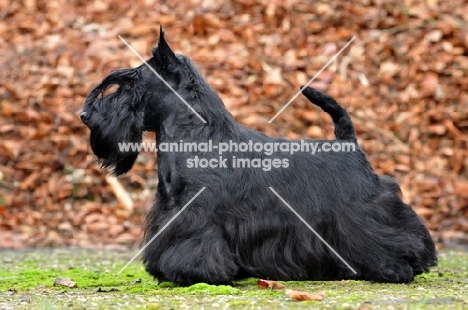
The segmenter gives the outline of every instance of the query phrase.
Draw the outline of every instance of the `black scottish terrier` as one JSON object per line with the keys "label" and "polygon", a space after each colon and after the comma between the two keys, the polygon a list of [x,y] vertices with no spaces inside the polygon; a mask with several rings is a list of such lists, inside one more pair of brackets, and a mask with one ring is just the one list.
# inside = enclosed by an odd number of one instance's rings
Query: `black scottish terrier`
{"label": "black scottish terrier", "polygon": [[[232,144],[262,143],[267,144],[300,142],[270,137],[238,124],[215,92],[205,81],[188,58],[174,53],[166,42],[161,28],[159,42],[147,64],[158,73],[160,78],[145,64],[135,68],[114,71],[89,93],[80,119],[91,129],[90,142],[103,167],[113,167],[113,175],[120,175],[130,170],[139,152],[121,152],[118,144],[124,142],[141,143],[144,131],[156,132],[159,182],[154,206],[148,211],[144,228],[144,244],[160,233],[144,250],[143,259],[147,271],[160,281],[171,281],[184,285],[200,282],[223,284],[247,277],[254,277],[281,280],[327,280],[358,279],[382,282],[408,282],[438,263],[434,244],[426,228],[410,206],[402,201],[399,186],[392,177],[376,175],[357,143],[355,131],[349,115],[334,99],[310,87],[303,89],[303,95],[333,117],[337,141],[306,140],[306,144],[316,143],[319,149],[326,143],[353,143],[357,148],[347,152],[317,152],[311,156],[309,149],[297,152],[277,151],[272,154],[236,149]],[[214,144],[228,141],[233,148],[221,154],[225,161],[218,167],[194,165],[194,158],[222,159],[217,150],[204,151],[193,149],[188,152],[162,151],[163,144],[187,142],[204,143],[211,140]],[[201,121],[172,90],[179,94],[206,122]],[[236,162],[239,158],[250,160],[241,167]],[[107,95],[106,90],[115,85],[119,86],[117,90]],[[285,202],[296,211],[297,215],[290,210]],[[186,210],[175,216],[187,204]],[[205,187],[198,197],[192,198]],[[305,225],[298,215],[311,226]],[[310,228],[324,239],[319,238]]]}

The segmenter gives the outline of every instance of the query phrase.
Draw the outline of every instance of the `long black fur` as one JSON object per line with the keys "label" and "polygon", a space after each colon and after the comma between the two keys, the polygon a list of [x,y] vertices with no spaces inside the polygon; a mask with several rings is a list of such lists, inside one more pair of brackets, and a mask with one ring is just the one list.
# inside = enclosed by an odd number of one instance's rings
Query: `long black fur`
{"label": "long black fur", "polygon": [[[143,245],[159,234],[144,250],[143,260],[149,273],[161,281],[172,281],[184,285],[200,282],[221,284],[248,277],[254,277],[281,280],[328,280],[357,279],[384,282],[407,282],[437,264],[436,250],[430,235],[422,222],[409,205],[402,202],[400,189],[393,177],[376,175],[357,143],[355,131],[349,114],[331,97],[308,86],[303,91],[305,96],[331,116],[335,124],[336,141],[307,140],[308,142],[327,143],[356,142],[355,152],[299,152],[294,154],[279,152],[269,156],[262,153],[233,151],[222,154],[223,158],[228,158],[227,168],[187,168],[187,160],[198,156],[202,158],[219,158],[216,152],[157,152],[159,182],[155,201],[145,220]],[[168,142],[237,142],[294,142],[284,139],[272,138],[237,123],[213,89],[208,85],[187,57],[174,54],[165,40],[162,28],[159,43],[148,63],[183,98],[206,120],[206,125],[145,65],[132,69],[124,69],[113,72],[88,95],[81,118],[91,130],[91,147],[104,166],[113,167],[113,174],[119,175],[129,170],[137,157],[137,152],[119,153],[118,142],[141,142],[143,131],[155,131],[157,147]],[[233,168],[232,157],[265,160],[276,158],[289,161],[288,167],[272,168],[268,171],[258,168]],[[358,273],[351,271],[269,188],[273,188]],[[204,186],[206,188],[165,229],[161,230]],[[118,90],[108,95],[103,94],[111,85],[119,85]]]}

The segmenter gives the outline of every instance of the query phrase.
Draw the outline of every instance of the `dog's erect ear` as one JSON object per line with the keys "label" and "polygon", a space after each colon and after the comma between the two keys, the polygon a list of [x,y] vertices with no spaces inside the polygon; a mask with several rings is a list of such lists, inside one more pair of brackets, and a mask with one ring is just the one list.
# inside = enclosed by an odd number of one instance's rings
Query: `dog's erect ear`
{"label": "dog's erect ear", "polygon": [[178,64],[179,62],[175,54],[171,49],[167,42],[166,41],[164,36],[164,32],[161,24],[160,29],[160,35],[158,45],[157,47],[152,49],[152,53],[158,67],[164,69],[164,68],[174,64]]}

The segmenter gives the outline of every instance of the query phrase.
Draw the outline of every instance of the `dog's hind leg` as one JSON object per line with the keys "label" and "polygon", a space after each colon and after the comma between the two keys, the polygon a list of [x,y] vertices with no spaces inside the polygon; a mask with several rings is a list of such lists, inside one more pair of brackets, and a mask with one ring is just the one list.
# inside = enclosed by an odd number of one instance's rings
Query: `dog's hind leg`
{"label": "dog's hind leg", "polygon": [[355,265],[358,272],[356,278],[370,281],[403,283],[412,281],[415,276],[429,270],[429,268],[437,264],[437,255],[434,243],[427,229],[410,206],[405,204],[399,196],[399,188],[394,180],[389,177],[381,177],[380,181],[382,190],[380,194],[369,201],[355,201],[344,214],[337,215],[338,223],[338,230],[342,232],[340,246],[347,255],[351,265]]}

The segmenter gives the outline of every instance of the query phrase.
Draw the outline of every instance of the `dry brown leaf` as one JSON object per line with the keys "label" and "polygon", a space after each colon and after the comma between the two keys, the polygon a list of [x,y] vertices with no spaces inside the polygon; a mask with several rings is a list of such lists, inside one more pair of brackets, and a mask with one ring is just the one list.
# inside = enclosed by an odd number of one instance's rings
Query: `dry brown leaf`
{"label": "dry brown leaf", "polygon": [[433,72],[427,72],[422,83],[422,85],[424,88],[426,92],[431,94],[434,93],[437,86],[439,82],[438,75],[437,73]]}
{"label": "dry brown leaf", "polygon": [[433,30],[426,35],[425,38],[427,41],[432,42],[439,42],[441,39],[443,35],[442,31],[438,29],[434,30]]}
{"label": "dry brown leaf", "polygon": [[219,29],[221,26],[221,22],[217,16],[213,14],[209,13],[204,13],[206,14],[201,14],[193,16],[193,25],[195,33],[201,34],[205,32],[206,28],[210,28]]}
{"label": "dry brown leaf", "polygon": [[276,281],[271,280],[267,280],[259,279],[258,282],[257,281],[259,287],[269,289],[275,290],[284,289],[285,287],[284,285]]}
{"label": "dry brown leaf", "polygon": [[432,215],[436,212],[432,209],[428,208],[417,207],[416,209],[415,207],[415,212],[420,216],[425,218],[427,217],[434,216]]}
{"label": "dry brown leaf", "polygon": [[63,286],[71,288],[76,287],[78,287],[77,286],[76,282],[72,281],[72,279],[68,278],[56,278],[54,282],[54,286]]}
{"label": "dry brown leaf", "polygon": [[428,131],[437,135],[442,135],[446,133],[446,127],[443,125],[431,125],[428,127]]}
{"label": "dry brown leaf", "polygon": [[310,126],[307,130],[307,137],[315,139],[319,139],[319,138],[323,137],[322,128],[321,128],[318,126]]}
{"label": "dry brown leaf", "polygon": [[322,301],[324,297],[324,296],[320,294],[315,294],[307,292],[301,291],[297,291],[286,289],[285,292],[286,295],[291,298],[300,301],[313,300],[318,301]]}
{"label": "dry brown leaf", "polygon": [[267,74],[265,78],[264,79],[264,84],[280,85],[284,83],[284,80],[282,74],[282,69],[280,68],[275,68],[273,69],[268,69],[266,74]]}

